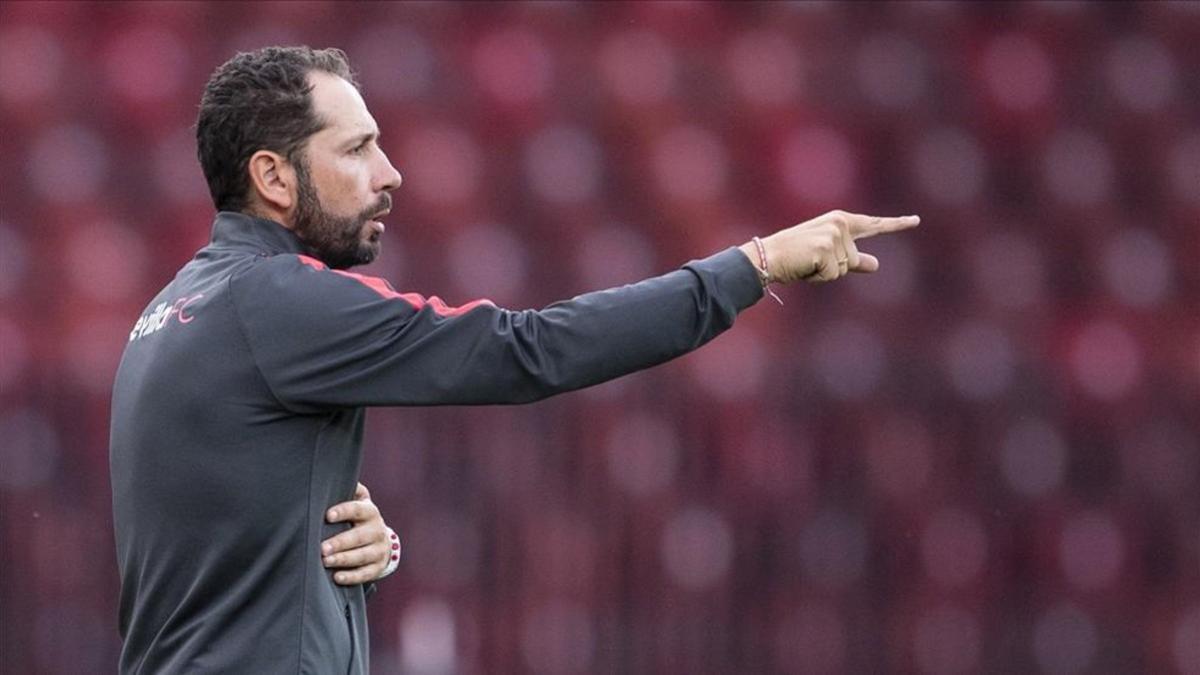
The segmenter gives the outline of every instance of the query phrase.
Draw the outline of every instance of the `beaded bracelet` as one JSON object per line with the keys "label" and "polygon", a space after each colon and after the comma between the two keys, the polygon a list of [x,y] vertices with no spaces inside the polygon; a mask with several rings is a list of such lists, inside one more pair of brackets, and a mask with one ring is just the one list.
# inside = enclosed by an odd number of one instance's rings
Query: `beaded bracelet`
{"label": "beaded bracelet", "polygon": [[781,305],[784,305],[781,299],[769,286],[771,281],[764,244],[758,236],[752,238],[757,250],[760,264],[757,270],[762,285],[766,293],[768,294]]}

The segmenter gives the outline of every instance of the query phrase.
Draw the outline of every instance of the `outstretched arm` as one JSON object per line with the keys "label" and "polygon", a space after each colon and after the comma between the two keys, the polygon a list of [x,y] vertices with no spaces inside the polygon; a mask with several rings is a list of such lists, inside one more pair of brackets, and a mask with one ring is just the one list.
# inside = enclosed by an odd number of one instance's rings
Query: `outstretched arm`
{"label": "outstretched arm", "polygon": [[606,381],[672,359],[701,346],[731,326],[739,312],[757,302],[770,282],[829,282],[851,271],[868,272],[878,268],[879,260],[857,250],[856,240],[917,225],[917,217],[881,218],[835,211],[752,242],[684,265],[681,269],[627,286],[583,294],[538,310],[510,311],[483,300],[452,308],[436,298],[398,291],[384,280],[332,269],[306,256],[274,255],[231,279],[237,309],[261,373],[278,400],[291,411],[302,413],[375,405],[425,405],[523,403]]}

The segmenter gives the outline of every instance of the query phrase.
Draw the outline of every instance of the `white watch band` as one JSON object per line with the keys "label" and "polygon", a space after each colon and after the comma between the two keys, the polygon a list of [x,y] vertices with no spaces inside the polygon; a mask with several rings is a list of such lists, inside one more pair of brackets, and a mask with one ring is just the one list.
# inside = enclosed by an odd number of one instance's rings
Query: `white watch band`
{"label": "white watch band", "polygon": [[395,572],[399,565],[401,550],[400,540],[394,531],[389,526],[387,529],[388,534],[389,558],[386,567],[376,580],[385,578]]}

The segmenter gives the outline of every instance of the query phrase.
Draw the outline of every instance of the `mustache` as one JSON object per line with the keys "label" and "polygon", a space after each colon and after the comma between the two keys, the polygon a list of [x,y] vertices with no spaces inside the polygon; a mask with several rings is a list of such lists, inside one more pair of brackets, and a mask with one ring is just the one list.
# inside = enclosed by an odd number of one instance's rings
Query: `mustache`
{"label": "mustache", "polygon": [[392,207],[392,196],[388,193],[384,192],[374,204],[360,212],[359,216],[359,220],[363,223],[373,219],[377,215],[385,211],[390,211]]}

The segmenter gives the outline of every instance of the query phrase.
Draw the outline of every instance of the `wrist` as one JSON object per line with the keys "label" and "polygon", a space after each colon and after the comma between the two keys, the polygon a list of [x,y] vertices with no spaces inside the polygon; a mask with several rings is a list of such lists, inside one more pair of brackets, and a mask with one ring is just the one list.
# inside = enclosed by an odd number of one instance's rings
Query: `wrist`
{"label": "wrist", "polygon": [[390,575],[398,568],[401,550],[401,546],[397,535],[389,526],[387,529],[388,559],[386,567],[383,571],[376,579],[378,581]]}
{"label": "wrist", "polygon": [[760,283],[766,293],[782,305],[783,303],[779,296],[769,288],[769,284],[777,279],[773,276],[766,246],[762,239],[756,236],[748,243],[739,248],[750,260],[758,275]]}

